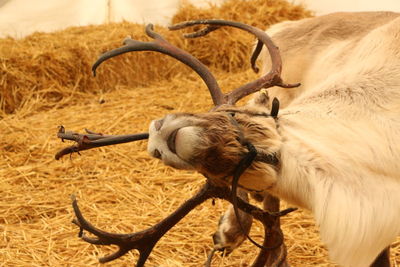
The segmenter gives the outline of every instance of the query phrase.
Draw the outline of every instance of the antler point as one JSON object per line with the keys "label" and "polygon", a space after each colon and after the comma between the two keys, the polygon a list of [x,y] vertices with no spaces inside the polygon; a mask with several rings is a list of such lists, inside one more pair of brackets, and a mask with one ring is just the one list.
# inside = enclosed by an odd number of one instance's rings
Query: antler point
{"label": "antler point", "polygon": [[72,194],[71,193],[70,198],[72,201],[73,202],[77,202],[76,195],[74,194]]}

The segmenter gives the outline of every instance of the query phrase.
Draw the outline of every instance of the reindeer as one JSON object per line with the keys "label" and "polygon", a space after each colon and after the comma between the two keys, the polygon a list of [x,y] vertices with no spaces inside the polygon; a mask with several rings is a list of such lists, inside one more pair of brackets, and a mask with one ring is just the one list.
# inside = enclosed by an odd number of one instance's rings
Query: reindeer
{"label": "reindeer", "polygon": [[[263,75],[258,79],[240,87],[227,94],[222,93],[215,78],[198,60],[168,43],[148,26],[147,33],[156,40],[148,43],[127,39],[124,46],[103,54],[93,66],[93,70],[110,57],[131,51],[153,50],[170,55],[190,66],[200,75],[209,88],[215,106],[210,112],[198,114],[187,113],[169,114],[150,123],[148,138],[148,153],[173,168],[195,170],[204,175],[210,183],[244,191],[270,199],[274,196],[311,211],[320,229],[321,239],[328,249],[330,258],[342,266],[390,266],[388,246],[400,233],[400,14],[385,12],[367,13],[339,13],[292,22],[285,22],[272,27],[268,32],[279,46],[283,56],[282,60],[277,48],[263,31],[247,25],[217,20],[192,21],[172,26],[172,30],[203,24],[210,26],[188,37],[202,36],[222,26],[236,27],[254,34],[259,40],[252,58],[253,69],[257,69],[254,63],[261,52]],[[97,235],[98,239],[83,237],[86,241],[96,244],[119,244],[120,250],[105,261],[122,256],[125,250],[138,247],[116,243],[117,234],[106,234],[85,221],[75,201],[76,225]],[[59,155],[90,148],[92,135],[84,135],[77,146],[62,151]],[[258,219],[260,214],[240,199],[231,201]],[[238,226],[238,216],[226,216],[223,224],[225,228]],[[256,92],[256,96],[244,106],[234,106],[238,99]],[[143,250],[138,265],[143,264],[151,250]],[[238,242],[226,245],[234,249],[246,233],[244,228],[244,233],[237,235]],[[284,66],[282,75],[288,82],[301,84],[284,83],[280,77],[282,62]],[[283,105],[278,114],[278,98]],[[242,225],[252,219],[248,217],[243,219]],[[267,49],[272,60],[268,60]],[[60,137],[66,136],[62,130]],[[276,266],[284,266],[284,261]]]}

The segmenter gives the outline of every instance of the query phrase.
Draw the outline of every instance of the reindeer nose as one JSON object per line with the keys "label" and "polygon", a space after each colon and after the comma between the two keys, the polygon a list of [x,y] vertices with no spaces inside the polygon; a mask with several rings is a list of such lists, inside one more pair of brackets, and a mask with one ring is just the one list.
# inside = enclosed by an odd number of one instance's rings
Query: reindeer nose
{"label": "reindeer nose", "polygon": [[153,157],[160,159],[161,159],[161,154],[159,150],[157,149],[156,148],[153,152]]}

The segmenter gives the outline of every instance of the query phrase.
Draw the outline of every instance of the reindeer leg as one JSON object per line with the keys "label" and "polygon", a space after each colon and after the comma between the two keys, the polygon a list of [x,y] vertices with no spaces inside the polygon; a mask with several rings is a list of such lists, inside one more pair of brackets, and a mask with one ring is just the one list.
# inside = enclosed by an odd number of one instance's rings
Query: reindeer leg
{"label": "reindeer leg", "polygon": [[[244,233],[241,229],[234,212],[233,206],[231,204],[228,208],[220,218],[218,225],[217,231],[213,235],[213,239],[214,247],[205,266],[207,267],[211,265],[211,260],[212,256],[215,251],[222,251],[228,254],[241,245],[246,238],[246,234],[245,233],[249,234],[253,219],[253,217],[245,212],[239,210],[239,218],[243,227]],[[248,195],[246,191],[239,189],[237,192],[238,197],[247,202],[248,202]]]}
{"label": "reindeer leg", "polygon": [[[270,250],[266,251],[261,249],[252,267],[290,267],[286,260],[287,253],[283,238],[283,234],[280,225],[280,217],[275,217],[268,220],[267,225],[263,221],[265,234],[263,246],[271,248]],[[279,212],[280,200],[267,193],[264,198],[263,205],[264,210],[270,212]]]}
{"label": "reindeer leg", "polygon": [[[271,249],[265,250],[261,249],[259,254],[252,265],[252,267],[262,267],[266,266],[271,267],[290,267],[286,260],[286,247],[283,241],[283,234],[280,228],[280,216],[279,216],[265,218],[264,220],[260,220],[264,226],[264,237],[263,246]],[[210,253],[205,265],[205,267],[211,266],[211,261],[213,256],[216,251],[222,250],[230,253],[244,241],[246,237],[239,227],[236,216],[234,216],[231,205],[221,218],[217,231],[213,234],[214,248]],[[259,201],[263,200],[264,210],[269,213],[279,212],[279,199],[276,198],[268,194],[267,194]],[[252,216],[241,211],[240,216],[244,230],[249,233],[252,222]],[[249,198],[244,190],[238,190],[238,196],[243,200],[247,202]]]}
{"label": "reindeer leg", "polygon": [[390,267],[390,247],[388,247],[385,249],[380,253],[372,264],[371,267]]}

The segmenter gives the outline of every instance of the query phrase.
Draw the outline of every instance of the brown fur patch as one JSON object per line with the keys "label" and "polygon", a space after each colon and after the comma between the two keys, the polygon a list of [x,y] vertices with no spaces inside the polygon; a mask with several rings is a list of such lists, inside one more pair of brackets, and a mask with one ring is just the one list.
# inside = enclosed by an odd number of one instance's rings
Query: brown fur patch
{"label": "brown fur patch", "polygon": [[214,175],[229,174],[233,172],[234,168],[239,162],[247,150],[242,145],[239,140],[240,133],[238,128],[233,125],[227,113],[214,112],[212,113],[200,114],[199,117],[203,119],[203,123],[200,126],[204,128],[201,144],[198,149],[199,153],[194,157],[195,164],[201,165],[199,171]]}
{"label": "brown fur patch", "polygon": [[[275,126],[273,120],[271,125],[264,125],[259,122],[252,116],[242,113],[237,113],[233,116],[238,125],[235,124],[230,114],[222,110],[219,112],[213,112],[193,115],[201,120],[200,126],[205,129],[202,134],[201,143],[197,150],[199,152],[194,155],[193,160],[194,164],[199,172],[203,173],[208,176],[216,176],[231,175],[239,162],[247,152],[247,148],[241,143],[242,134],[244,139],[250,142],[263,152],[270,153],[278,150],[279,137],[276,132]],[[244,110],[237,109],[239,112]],[[265,120],[270,118],[262,118]]]}

